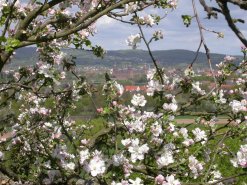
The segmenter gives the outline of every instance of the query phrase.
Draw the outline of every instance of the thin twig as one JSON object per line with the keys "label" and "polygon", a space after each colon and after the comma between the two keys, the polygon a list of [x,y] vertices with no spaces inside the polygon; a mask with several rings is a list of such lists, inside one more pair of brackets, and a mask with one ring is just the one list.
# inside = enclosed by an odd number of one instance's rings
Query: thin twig
{"label": "thin twig", "polygon": [[196,53],[195,57],[190,65],[191,68],[197,59],[199,54],[199,52],[202,44],[202,40],[200,40],[200,43],[196,52]]}
{"label": "thin twig", "polygon": [[[160,68],[158,66],[156,59],[154,57],[150,47],[150,43],[147,41],[143,31],[141,25],[137,22],[138,27],[141,33],[142,38],[148,50],[150,56],[152,60],[158,74],[160,78],[162,85],[164,85],[164,81]],[[137,18],[137,13],[135,13],[135,14]]]}
{"label": "thin twig", "polygon": [[210,70],[214,79],[216,87],[217,87],[217,80],[215,76],[214,72],[212,68],[210,53],[210,51],[206,43],[203,33],[203,27],[200,21],[196,7],[195,2],[195,0],[192,0],[193,10],[195,15],[199,30],[202,44],[203,44],[206,54],[208,63],[210,68]]}
{"label": "thin twig", "polygon": [[2,33],[2,37],[4,37],[7,31],[9,26],[9,22],[10,22],[13,11],[14,6],[17,1],[18,0],[14,0],[10,7],[10,13],[9,13],[5,22],[5,26],[3,32]]}

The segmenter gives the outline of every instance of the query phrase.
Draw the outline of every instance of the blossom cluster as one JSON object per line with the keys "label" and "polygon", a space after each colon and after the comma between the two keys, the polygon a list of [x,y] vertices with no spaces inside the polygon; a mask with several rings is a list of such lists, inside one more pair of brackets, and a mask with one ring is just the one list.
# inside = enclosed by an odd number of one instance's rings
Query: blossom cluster
{"label": "blossom cluster", "polygon": [[[147,71],[147,90],[130,93],[131,98],[127,101],[123,101],[125,88],[106,73],[106,81],[101,91],[106,101],[99,106],[94,103],[94,86],[88,83],[84,77],[74,71],[75,63],[72,57],[67,55],[62,49],[74,44],[78,48],[89,47],[99,57],[102,51],[93,46],[89,40],[90,35],[96,34],[95,21],[89,23],[98,10],[107,9],[117,1],[110,1],[88,0],[81,2],[81,0],[66,0],[43,12],[32,20],[26,30],[19,33],[22,39],[29,38],[29,43],[37,39],[38,62],[34,66],[22,67],[15,71],[8,74],[9,78],[0,81],[0,109],[3,114],[0,122],[7,123],[0,131],[0,164],[8,168],[22,180],[30,179],[32,183],[52,184],[79,183],[85,180],[101,184],[124,185],[141,185],[148,184],[171,185],[179,185],[187,182],[204,183],[215,183],[224,178],[224,174],[218,166],[213,163],[226,153],[230,162],[229,155],[237,154],[231,161],[238,170],[246,169],[247,165],[246,124],[247,117],[246,84],[246,61],[244,60],[238,64],[234,57],[226,56],[222,62],[217,65],[218,69],[214,74],[215,86],[211,89],[207,89],[196,79],[196,75],[191,66],[180,74],[169,75],[165,68],[152,68]],[[42,3],[36,3],[22,4],[17,0],[13,6],[13,21],[9,24],[14,24],[19,18],[24,19],[33,10],[42,9]],[[93,120],[77,120],[73,118],[73,110],[77,110],[84,98],[88,98],[92,103],[95,109]],[[157,1],[139,1],[121,4],[117,7],[123,15],[128,16]],[[134,16],[132,20],[134,24],[153,26],[159,21],[153,14],[138,17]],[[135,50],[144,38],[144,34],[140,33],[127,38],[127,44]],[[177,0],[159,1],[155,6],[175,9],[177,5]],[[179,122],[179,115],[191,115],[196,120],[192,124],[184,125]],[[235,151],[227,144],[228,138],[238,139],[239,151]],[[198,106],[208,103],[213,104],[213,111],[197,111]],[[79,28],[83,27],[74,33],[63,37],[60,31],[70,29]],[[150,40],[159,40],[163,38],[163,31],[155,31]],[[219,114],[227,117],[224,125],[216,125]],[[222,86],[229,82],[234,83],[233,90],[224,90]],[[0,12],[8,5],[10,1],[0,0]],[[15,31],[8,29],[8,36],[14,35]],[[61,35],[57,39],[49,40],[56,35]],[[91,17],[86,21],[81,18]],[[71,76],[72,80],[64,80]],[[101,119],[95,124],[97,117]],[[114,10],[112,16],[118,13]],[[244,54],[246,48],[241,48]],[[88,24],[84,29],[83,24]]]}
{"label": "blossom cluster", "polygon": [[242,146],[241,144],[240,149],[237,153],[236,159],[235,157],[232,161],[231,159],[231,161],[234,166],[237,167],[239,166],[243,168],[247,168],[247,144],[243,145]]}

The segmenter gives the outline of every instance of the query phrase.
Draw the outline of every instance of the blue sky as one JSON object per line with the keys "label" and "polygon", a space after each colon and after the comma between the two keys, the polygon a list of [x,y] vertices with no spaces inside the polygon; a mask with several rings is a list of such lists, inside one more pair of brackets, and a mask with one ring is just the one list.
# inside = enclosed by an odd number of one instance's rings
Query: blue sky
{"label": "blue sky", "polygon": [[[180,0],[177,9],[169,13],[167,17],[163,20],[161,24],[152,28],[145,29],[146,36],[148,36],[156,30],[162,30],[164,33],[164,39],[160,41],[153,43],[151,46],[153,50],[185,49],[196,51],[200,40],[199,33],[195,20],[192,21],[192,25],[188,28],[184,26],[180,15],[187,14],[192,15],[192,5],[190,0]],[[224,33],[225,37],[222,39],[218,39],[216,34],[210,33],[205,32],[206,41],[212,53],[235,54],[240,54],[240,48],[242,44],[237,38],[227,25],[226,21],[222,15],[219,15],[218,20],[213,19],[209,20],[205,19],[206,15],[201,6],[197,4],[199,15],[200,15],[202,24],[208,29],[213,30]],[[98,32],[92,39],[94,44],[99,44],[108,50],[127,49],[131,49],[126,44],[125,40],[130,34],[134,34],[139,33],[137,27],[126,24],[121,23],[107,17],[103,17],[97,24],[97,28]],[[233,17],[237,18],[241,18],[247,22],[247,13],[234,6],[231,6]],[[247,38],[247,23],[245,24],[238,23],[239,28]],[[159,13],[165,10],[150,9],[146,11],[147,14],[157,12]],[[139,47],[141,49],[145,49],[144,44]],[[200,51],[204,51],[203,49]]]}
{"label": "blue sky", "polygon": [[[185,49],[196,51],[200,41],[199,32],[195,20],[192,21],[192,25],[188,28],[185,27],[182,22],[181,15],[186,14],[193,15],[192,5],[191,0],[178,0],[178,5],[177,9],[169,13],[168,15],[159,25],[152,28],[145,29],[146,36],[150,36],[155,30],[162,30],[164,33],[164,39],[153,44],[151,46],[153,50]],[[209,29],[224,33],[225,37],[222,39],[218,39],[216,34],[209,33],[205,32],[206,41],[212,53],[233,54],[241,54],[240,49],[242,44],[231,30],[227,25],[227,23],[222,15],[219,15],[218,20],[213,19],[209,20],[205,19],[206,15],[202,8],[199,4],[198,0],[196,0],[198,10],[201,21],[204,26]],[[126,44],[125,39],[131,34],[135,34],[140,33],[136,26],[127,25],[106,17],[102,17],[97,23],[97,28],[98,32],[95,36],[91,38],[94,43],[102,46],[107,50],[131,49]],[[230,6],[231,8],[232,17],[244,19],[246,23],[244,24],[239,23],[237,24],[244,35],[247,37],[247,11],[243,11],[238,8],[234,6]],[[145,10],[145,14],[156,13],[160,13],[167,10],[160,10],[152,8],[153,9]],[[212,3],[208,5],[215,5],[214,1],[206,0],[207,3]],[[139,49],[146,49],[144,45],[140,45]],[[21,2],[25,2],[28,0],[21,0]],[[205,52],[203,49],[201,51]]]}

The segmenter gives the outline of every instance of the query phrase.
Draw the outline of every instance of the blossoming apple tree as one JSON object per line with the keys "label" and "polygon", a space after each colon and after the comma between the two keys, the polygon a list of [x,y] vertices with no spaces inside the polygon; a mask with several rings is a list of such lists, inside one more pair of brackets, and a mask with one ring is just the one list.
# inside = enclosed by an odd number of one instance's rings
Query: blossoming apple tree
{"label": "blossoming apple tree", "polygon": [[[201,84],[195,80],[193,66],[197,57],[183,73],[173,77],[166,76],[165,69],[159,67],[150,47],[151,43],[163,39],[163,33],[157,29],[149,39],[144,34],[143,27],[153,27],[166,17],[162,15],[139,15],[142,10],[151,8],[168,9],[175,9],[178,4],[176,0],[146,0],[142,1],[134,0],[44,0],[40,1],[0,0],[0,25],[1,29],[0,42],[0,71],[5,66],[14,54],[16,49],[36,44],[39,55],[39,61],[33,66],[19,68],[9,78],[0,80],[0,109],[3,113],[0,119],[1,124],[0,151],[0,172],[6,176],[12,183],[27,184],[86,184],[91,183],[121,185],[161,184],[166,185],[195,184],[223,184],[230,180],[234,180],[247,175],[247,125],[246,118],[247,104],[246,97],[247,69],[246,60],[247,46],[245,37],[236,26],[236,22],[231,18],[228,3],[233,3],[241,9],[246,10],[246,1],[225,1],[215,0],[219,7],[209,7],[204,0],[199,0],[210,18],[220,13],[224,15],[230,27],[236,34],[243,44],[242,51],[243,57],[239,63],[235,58],[230,56],[225,57],[217,66],[216,73],[212,68],[209,49],[204,38],[204,32],[209,31],[217,34],[222,37],[222,33],[206,29],[201,23],[194,0],[192,0],[192,16],[186,15],[181,16],[187,27],[194,18],[198,26],[201,40],[198,50],[204,45],[210,70],[214,78],[214,87],[208,91],[202,88]],[[89,37],[95,34],[95,22],[105,15],[127,24],[131,24],[139,28],[139,32],[127,38],[127,45],[135,49],[141,41],[147,46],[154,68],[147,73],[147,94],[136,93],[131,100],[130,105],[126,105],[120,100],[124,90],[123,86],[113,80],[106,73],[106,81],[102,90],[105,100],[104,108],[94,104],[99,117],[103,118],[104,128],[92,135],[88,134],[96,128],[91,123],[79,124],[70,117],[70,110],[76,109],[76,103],[81,101],[86,95],[92,98],[94,90],[84,77],[74,73],[75,64],[72,57],[65,54],[61,49],[73,45],[77,48],[90,50],[97,56],[101,57],[105,53],[102,47],[92,45]],[[205,103],[210,101],[214,106],[214,111],[192,112],[191,106]],[[178,115],[191,115],[197,117],[192,125],[178,125],[176,119]],[[230,174],[223,174],[218,163],[225,154],[231,169],[238,169]],[[153,98],[157,105],[150,110],[146,110],[147,96]],[[233,90],[225,91],[222,87],[229,79],[234,82]],[[217,125],[217,118],[222,115],[228,118],[224,125]],[[189,101],[180,103],[177,99],[178,96],[187,96]],[[234,149],[228,145],[230,137],[236,141]],[[74,75],[73,81],[65,81],[68,74]]]}

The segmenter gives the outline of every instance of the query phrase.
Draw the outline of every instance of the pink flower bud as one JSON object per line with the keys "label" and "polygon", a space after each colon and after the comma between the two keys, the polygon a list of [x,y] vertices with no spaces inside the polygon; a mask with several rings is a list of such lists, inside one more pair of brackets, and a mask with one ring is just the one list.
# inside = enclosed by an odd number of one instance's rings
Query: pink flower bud
{"label": "pink flower bud", "polygon": [[117,106],[117,101],[114,101],[112,102],[113,106]]}
{"label": "pink flower bud", "polygon": [[156,176],[155,181],[156,184],[161,184],[165,181],[165,177],[163,175],[159,174],[160,175]]}
{"label": "pink flower bud", "polygon": [[103,108],[98,108],[97,111],[98,113],[102,113],[103,112]]}

